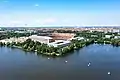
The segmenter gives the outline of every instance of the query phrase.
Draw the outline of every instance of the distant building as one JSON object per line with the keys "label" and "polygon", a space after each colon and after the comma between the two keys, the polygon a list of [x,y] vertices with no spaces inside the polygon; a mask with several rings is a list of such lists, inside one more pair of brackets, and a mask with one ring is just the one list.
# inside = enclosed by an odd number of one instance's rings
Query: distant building
{"label": "distant building", "polygon": [[46,36],[41,36],[33,35],[28,37],[34,41],[36,41],[47,44],[51,42],[54,42],[53,38]]}
{"label": "distant building", "polygon": [[120,39],[120,36],[115,36],[114,39]]}
{"label": "distant building", "polygon": [[27,40],[29,38],[27,37],[22,37],[18,38],[13,38],[1,40],[0,41],[1,42],[5,43],[5,44],[9,42],[10,43],[14,42],[19,43],[17,42],[21,43]]}
{"label": "distant building", "polygon": [[71,40],[84,40],[86,38],[82,37],[75,37],[73,38],[69,39]]}
{"label": "distant building", "polygon": [[105,35],[105,38],[111,38],[113,36],[111,35]]}
{"label": "distant building", "polygon": [[25,31],[15,31],[15,33],[28,33]]}
{"label": "distant building", "polygon": [[36,31],[34,30],[27,30],[28,33],[36,33]]}
{"label": "distant building", "polygon": [[113,29],[113,31],[111,32],[115,33],[119,33],[120,31],[119,29]]}
{"label": "distant building", "polygon": [[91,35],[91,37],[98,37],[98,35]]}
{"label": "distant building", "polygon": [[0,31],[0,33],[6,33],[6,31]]}

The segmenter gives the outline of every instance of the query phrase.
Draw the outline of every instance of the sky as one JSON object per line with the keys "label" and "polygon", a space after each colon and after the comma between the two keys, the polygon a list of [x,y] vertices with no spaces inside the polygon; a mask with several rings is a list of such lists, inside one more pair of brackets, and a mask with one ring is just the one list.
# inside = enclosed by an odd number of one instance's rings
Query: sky
{"label": "sky", "polygon": [[59,26],[119,26],[120,24],[120,0],[0,0],[0,27],[34,27]]}

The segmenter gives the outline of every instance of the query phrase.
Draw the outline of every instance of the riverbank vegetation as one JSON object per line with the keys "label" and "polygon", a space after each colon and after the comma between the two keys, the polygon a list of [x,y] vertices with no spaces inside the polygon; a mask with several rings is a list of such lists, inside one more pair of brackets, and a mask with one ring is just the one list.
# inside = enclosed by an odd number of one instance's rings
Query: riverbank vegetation
{"label": "riverbank vegetation", "polygon": [[92,39],[91,41],[81,41],[83,42],[76,40],[71,41],[71,44],[68,46],[61,48],[62,47],[57,47],[49,46],[46,44],[41,43],[39,42],[35,42],[30,39],[27,39],[25,42],[21,43],[14,43],[16,42],[8,43],[4,44],[6,43],[0,43],[0,46],[5,46],[14,48],[18,48],[22,49],[26,51],[30,51],[35,52],[39,54],[41,54],[49,56],[63,56],[68,54],[68,53],[77,49],[83,48],[85,46],[92,44],[93,43]]}
{"label": "riverbank vegetation", "polygon": [[[76,37],[82,37],[86,38],[90,40],[94,40],[94,43],[101,44],[110,44],[114,46],[120,46],[120,34],[118,33],[113,33],[107,32],[109,33],[101,32],[93,31],[95,32],[86,31],[82,31],[84,32],[78,32],[76,33]],[[111,37],[106,37],[106,36],[110,36]],[[117,37],[119,38],[114,38]]]}
{"label": "riverbank vegetation", "polygon": [[0,40],[4,39],[8,39],[12,37],[17,37],[15,38],[24,37],[28,37],[28,36],[36,34],[37,33],[32,33],[34,32],[30,33],[26,32],[27,33],[17,33],[10,31],[12,32],[1,33],[0,36]]}

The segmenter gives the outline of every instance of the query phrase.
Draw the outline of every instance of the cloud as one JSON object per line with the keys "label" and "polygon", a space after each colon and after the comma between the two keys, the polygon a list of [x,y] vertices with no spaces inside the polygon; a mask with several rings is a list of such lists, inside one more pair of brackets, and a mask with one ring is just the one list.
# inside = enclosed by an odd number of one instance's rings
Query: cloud
{"label": "cloud", "polygon": [[35,4],[35,7],[39,7],[39,4]]}
{"label": "cloud", "polygon": [[5,0],[7,1],[2,1],[6,3],[10,1]]}
{"label": "cloud", "polygon": [[45,24],[43,25],[49,24],[53,24],[57,22],[58,20],[55,18],[45,18],[47,19],[42,19],[44,20],[40,21],[40,24]]}
{"label": "cloud", "polygon": [[24,22],[21,21],[13,21],[15,20],[9,22],[12,24],[19,24]]}
{"label": "cloud", "polygon": [[49,18],[45,20],[44,19],[44,23],[53,23],[57,21],[57,19],[53,18]]}

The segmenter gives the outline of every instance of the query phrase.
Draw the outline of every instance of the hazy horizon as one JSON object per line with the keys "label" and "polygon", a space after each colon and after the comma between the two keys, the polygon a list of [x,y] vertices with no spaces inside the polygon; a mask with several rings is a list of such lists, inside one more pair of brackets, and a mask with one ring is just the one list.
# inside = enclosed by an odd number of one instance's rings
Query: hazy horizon
{"label": "hazy horizon", "polygon": [[[116,0],[28,0],[1,0],[0,3],[0,11],[1,9],[0,18],[0,27],[42,27],[47,26],[47,27],[66,26],[97,26],[120,26],[120,1]],[[28,25],[25,25],[26,24]]]}

